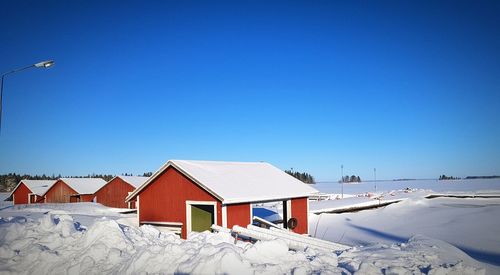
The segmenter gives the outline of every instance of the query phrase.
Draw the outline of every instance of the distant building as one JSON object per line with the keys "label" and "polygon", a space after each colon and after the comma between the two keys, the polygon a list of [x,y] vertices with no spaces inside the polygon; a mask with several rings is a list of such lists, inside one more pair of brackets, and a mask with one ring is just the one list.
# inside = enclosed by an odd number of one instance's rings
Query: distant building
{"label": "distant building", "polygon": [[44,196],[43,196],[46,191],[57,181],[53,180],[21,180],[18,184],[14,189],[6,200],[12,200],[14,205],[19,204],[41,203],[45,202]]}
{"label": "distant building", "polygon": [[138,224],[151,224],[180,233],[182,238],[186,238],[189,232],[209,230],[211,225],[215,224],[225,227],[231,228],[235,225],[245,226],[252,223],[252,204],[277,201],[283,203],[283,218],[285,226],[291,218],[294,225],[293,231],[300,234],[308,233],[308,196],[318,191],[270,164],[262,162],[232,162],[171,160],[164,165],[139,187],[127,197],[127,201],[137,200]]}
{"label": "distant building", "polygon": [[95,201],[109,207],[122,208],[135,208],[135,200],[125,202],[125,198],[132,192],[137,188],[141,186],[149,177],[131,176],[116,176],[107,183],[97,191],[95,193]]}
{"label": "distant building", "polygon": [[94,193],[106,184],[106,181],[100,178],[59,178],[44,194],[45,198],[45,202],[50,203],[58,203],[81,202],[92,202],[94,199]]}

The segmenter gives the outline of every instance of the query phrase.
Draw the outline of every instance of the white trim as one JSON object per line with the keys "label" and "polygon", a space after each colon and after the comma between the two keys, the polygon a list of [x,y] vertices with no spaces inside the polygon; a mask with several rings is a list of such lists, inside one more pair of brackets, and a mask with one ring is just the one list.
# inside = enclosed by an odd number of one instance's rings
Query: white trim
{"label": "white trim", "polygon": [[272,201],[281,201],[286,199],[295,198],[308,197],[311,193],[300,193],[289,195],[285,198],[281,197],[264,196],[256,198],[234,198],[224,199],[218,194],[214,191],[210,189],[198,180],[184,170],[172,160],[170,160],[161,167],[150,177],[140,186],[134,190],[132,194],[128,195],[125,200],[129,201],[132,199],[151,183],[159,176],[170,167],[174,168],[186,177],[192,181],[200,187],[220,201],[224,204],[254,203]]}
{"label": "white trim", "polygon": [[183,224],[184,223],[178,222],[167,222],[151,221],[143,221],[142,224],[158,225],[163,226],[182,226]]}
{"label": "white trim", "polygon": [[[126,200],[128,209],[131,209],[131,201],[129,201],[127,202]],[[128,192],[128,196],[129,195],[133,192]]]}
{"label": "white trim", "polygon": [[228,228],[227,227],[227,206],[225,205],[220,206],[222,207],[222,227]]}
{"label": "white trim", "polygon": [[140,226],[140,213],[139,200],[140,202],[139,194],[136,198],[136,202],[137,216],[138,225]]}
{"label": "white trim", "polygon": [[[33,193],[28,193],[28,204],[31,204],[31,195],[35,194]],[[35,200],[36,202],[36,198],[35,196]]]}
{"label": "white trim", "polygon": [[130,200],[139,193],[155,179],[168,168],[172,166],[173,167],[182,174],[203,189],[216,198],[221,201],[223,201],[223,198],[208,188],[196,179],[190,175],[174,163],[171,161],[169,161],[165,164],[150,177],[139,187],[134,190],[133,193],[126,197],[126,201]]}
{"label": "white trim", "polygon": [[217,202],[215,201],[194,201],[186,200],[186,239],[188,234],[192,231],[191,224],[191,206],[194,205],[212,205],[214,210],[214,224],[218,225],[217,220]]}
{"label": "white trim", "polygon": [[307,219],[307,233],[309,236],[309,231],[310,233],[309,228],[309,200],[310,199],[306,198],[307,202],[307,211],[306,215]]}
{"label": "white trim", "polygon": [[[291,199],[286,201],[287,205],[287,216],[286,214],[287,218],[288,219],[289,219],[293,217],[292,214],[292,201]],[[285,222],[289,222],[287,221],[289,220],[285,221]]]}
{"label": "white trim", "polygon": [[252,203],[249,203],[250,213],[250,220],[249,224],[253,224],[253,207]]}
{"label": "white trim", "polygon": [[12,194],[13,204],[14,206],[15,204],[15,194]]}

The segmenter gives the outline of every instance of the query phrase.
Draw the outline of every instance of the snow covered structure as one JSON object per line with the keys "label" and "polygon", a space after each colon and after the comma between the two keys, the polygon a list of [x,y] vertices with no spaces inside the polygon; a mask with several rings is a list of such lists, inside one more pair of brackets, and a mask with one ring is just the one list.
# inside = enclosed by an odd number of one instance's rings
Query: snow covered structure
{"label": "snow covered structure", "polygon": [[94,197],[94,193],[106,184],[106,181],[100,178],[60,178],[43,194],[45,198],[45,202],[50,203],[58,203],[81,202],[89,202],[93,201]]}
{"label": "snow covered structure", "polygon": [[109,207],[122,208],[135,208],[135,200],[125,202],[125,198],[132,192],[146,181],[149,177],[131,176],[116,176],[108,182],[95,193],[95,201]]}
{"label": "snow covered structure", "polygon": [[6,200],[12,200],[14,205],[18,204],[41,203],[45,202],[44,196],[43,196],[46,191],[55,183],[55,180],[21,180],[18,184],[14,189]]}
{"label": "snow covered structure", "polygon": [[170,160],[165,164],[138,188],[127,197],[126,202],[136,200],[139,224],[150,224],[163,227],[170,230],[177,231],[185,239],[190,231],[200,232],[206,230],[210,230],[210,226],[214,224],[230,228],[236,225],[245,226],[252,223],[252,204],[257,203],[283,201],[283,218],[285,227],[290,218],[294,221],[293,231],[302,234],[308,233],[308,196],[318,191],[270,164],[263,162],[237,162]]}

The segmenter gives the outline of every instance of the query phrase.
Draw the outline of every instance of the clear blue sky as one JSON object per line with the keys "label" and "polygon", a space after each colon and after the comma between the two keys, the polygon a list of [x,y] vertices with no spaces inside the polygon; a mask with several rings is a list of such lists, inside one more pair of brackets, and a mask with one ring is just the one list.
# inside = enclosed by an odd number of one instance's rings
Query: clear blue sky
{"label": "clear blue sky", "polygon": [[80,1],[32,1],[7,0],[2,2],[0,13],[0,72],[46,59],[55,59],[56,66],[48,70],[34,69],[6,77],[4,89],[3,125],[0,140],[0,172],[78,175],[93,173],[141,173],[155,170],[169,159],[267,161],[283,169],[290,168],[311,173],[319,180],[339,179],[341,163],[346,173],[371,179],[376,166],[378,179],[409,178],[435,178],[442,174],[458,176],[500,174],[500,1],[281,1],[192,2],[188,1],[128,2]]}

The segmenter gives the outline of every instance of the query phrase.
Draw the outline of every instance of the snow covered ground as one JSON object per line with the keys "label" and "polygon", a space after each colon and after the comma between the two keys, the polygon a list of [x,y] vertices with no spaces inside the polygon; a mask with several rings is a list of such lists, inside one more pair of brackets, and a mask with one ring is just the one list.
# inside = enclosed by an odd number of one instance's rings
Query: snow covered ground
{"label": "snow covered ground", "polygon": [[290,251],[285,243],[279,240],[274,240],[252,244],[240,241],[235,244],[234,239],[227,233],[212,233],[206,232],[193,234],[185,241],[172,234],[161,232],[150,226],[137,227],[125,225],[119,222],[130,217],[91,203],[77,203],[79,204],[43,205],[0,210],[0,274],[24,274],[39,273],[43,274],[110,273],[132,273],[249,274],[302,274],[315,273],[334,274],[358,272],[362,274],[420,272],[436,274],[456,273],[467,274],[479,274],[490,271],[483,265],[447,243],[422,236],[415,236],[405,243],[388,245],[380,244],[354,248],[339,254],[314,251],[310,249],[303,251]]}
{"label": "snow covered ground", "polygon": [[[500,274],[500,199],[490,199],[424,198],[438,182],[426,183],[421,186],[415,186],[418,182],[412,181],[413,186],[398,182],[394,188],[380,188],[376,196],[383,195],[382,200],[400,199],[404,201],[380,208],[340,214],[310,214],[310,233],[318,237],[354,246],[354,248],[338,253],[326,253],[308,249],[304,251],[290,251],[286,244],[278,240],[259,242],[252,244],[240,241],[236,242],[228,233],[194,233],[186,240],[179,239],[176,235],[161,232],[150,226],[136,227],[136,214],[121,214],[118,210],[91,203],[26,205],[13,207],[7,202],[0,205],[0,274],[28,274],[36,272],[44,274],[105,273],[123,273],[258,274],[309,274],[314,273],[337,274],[343,273],[378,274]],[[365,196],[372,191],[365,188],[343,200],[333,200],[311,204],[311,209],[340,208],[373,201],[373,197]],[[449,185],[448,189],[433,188],[439,192],[461,192],[475,193],[479,190],[500,190],[500,181],[471,186],[470,182]],[[267,205],[253,211],[263,216],[279,218],[280,205]],[[397,191],[400,186],[425,189],[410,192]]]}
{"label": "snow covered ground", "polygon": [[[408,180],[392,181],[362,182],[358,184],[344,184],[344,194],[359,194],[371,192],[375,192],[375,184],[377,187],[377,192],[396,190],[402,190],[408,188],[415,189],[432,190],[435,192],[462,191],[461,192],[467,191],[471,192],[489,190],[500,190],[500,179],[474,179],[452,180],[438,180],[434,179],[430,180]],[[341,194],[341,184],[337,183],[318,183],[311,186],[322,192],[332,194]]]}

